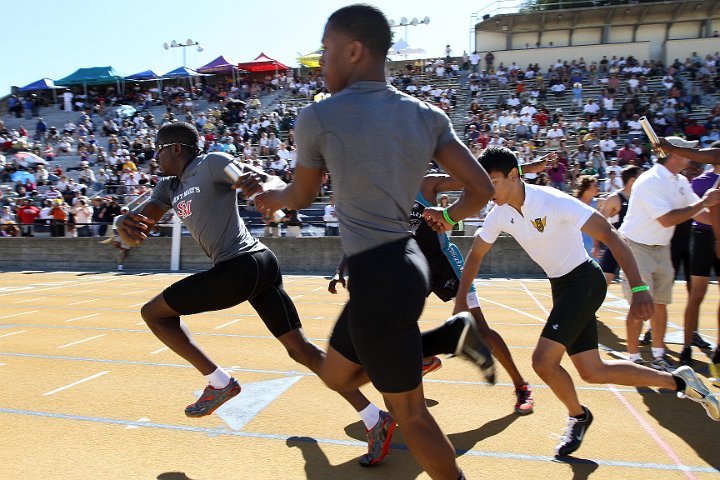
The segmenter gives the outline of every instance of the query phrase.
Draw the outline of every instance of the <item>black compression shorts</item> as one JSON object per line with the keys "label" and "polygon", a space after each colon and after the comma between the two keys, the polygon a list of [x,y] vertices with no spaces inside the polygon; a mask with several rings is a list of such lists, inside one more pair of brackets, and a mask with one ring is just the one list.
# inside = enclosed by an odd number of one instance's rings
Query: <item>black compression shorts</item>
{"label": "black compression shorts", "polygon": [[569,356],[598,348],[598,341],[597,324],[595,315],[605,299],[607,288],[606,281],[602,271],[596,262],[592,260],[588,260],[564,276],[557,278],[550,279],[553,299],[553,307],[541,336],[560,343],[566,347]]}
{"label": "black compression shorts", "polygon": [[693,228],[691,232],[690,247],[690,275],[704,277],[710,277],[711,269],[714,269],[715,275],[720,275],[720,260],[715,255],[714,245],[715,241],[713,230]]}
{"label": "black compression shorts", "polygon": [[271,250],[267,249],[262,251],[245,254],[220,263],[206,271],[191,275],[175,283],[164,290],[163,296],[167,304],[181,315],[187,315],[230,308],[248,300],[273,335],[278,337],[302,326],[296,308],[282,286],[282,277],[276,257]]}
{"label": "black compression shorts", "polygon": [[348,360],[362,365],[374,385],[380,392],[399,393],[415,389],[421,383],[422,349],[422,340],[417,321],[423,309],[426,296],[429,290],[429,271],[427,262],[414,239],[406,238],[348,257],[348,269],[352,280],[348,285],[350,298],[335,326],[329,344]]}

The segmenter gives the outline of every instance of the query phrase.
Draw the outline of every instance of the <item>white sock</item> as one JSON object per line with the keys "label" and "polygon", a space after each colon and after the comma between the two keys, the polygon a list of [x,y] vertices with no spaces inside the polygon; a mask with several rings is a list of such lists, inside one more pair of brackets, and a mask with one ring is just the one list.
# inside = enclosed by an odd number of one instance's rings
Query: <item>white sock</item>
{"label": "white sock", "polygon": [[379,416],[380,410],[371,402],[367,407],[360,411],[358,413],[364,423],[367,430],[372,429],[376,425],[379,420]]}
{"label": "white sock", "polygon": [[230,382],[231,376],[221,367],[217,367],[217,369],[212,373],[208,375],[204,375],[210,385],[214,388],[219,389],[225,388]]}
{"label": "white sock", "polygon": [[651,347],[651,350],[653,358],[660,358],[664,356],[665,354],[665,348],[659,348]]}
{"label": "white sock", "polygon": [[629,360],[633,362],[637,360],[641,360],[642,358],[641,354],[638,352],[639,353],[634,353],[628,354],[629,358]]}

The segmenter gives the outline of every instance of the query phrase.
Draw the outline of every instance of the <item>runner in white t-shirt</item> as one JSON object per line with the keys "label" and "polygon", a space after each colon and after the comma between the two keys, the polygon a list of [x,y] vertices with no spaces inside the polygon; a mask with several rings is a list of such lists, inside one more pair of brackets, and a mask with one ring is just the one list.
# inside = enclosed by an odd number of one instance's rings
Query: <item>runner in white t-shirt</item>
{"label": "runner in white t-shirt", "polygon": [[599,356],[596,312],[604,302],[607,286],[602,270],[587,254],[583,246],[582,232],[607,245],[624,271],[633,290],[628,317],[647,319],[653,314],[653,300],[642,280],[632,253],[617,231],[597,211],[557,189],[524,184],[519,176],[517,159],[511,150],[490,146],[478,159],[490,176],[495,188],[495,207],[487,216],[466,259],[454,311],[466,311],[465,295],[477,274],[484,258],[501,232],[510,233],[530,256],[548,275],[552,287],[553,307],[533,354],[533,368],[569,410],[567,429],[556,448],[557,455],[567,455],[578,449],[593,418],[588,408],[580,404],[572,379],[560,362],[567,352],[582,379],[590,383],[605,383],[635,386],[653,386],[676,390],[703,405],[712,419],[720,421],[720,403],[707,389],[690,367],[681,367],[672,373],[658,371],[627,361],[605,361]]}

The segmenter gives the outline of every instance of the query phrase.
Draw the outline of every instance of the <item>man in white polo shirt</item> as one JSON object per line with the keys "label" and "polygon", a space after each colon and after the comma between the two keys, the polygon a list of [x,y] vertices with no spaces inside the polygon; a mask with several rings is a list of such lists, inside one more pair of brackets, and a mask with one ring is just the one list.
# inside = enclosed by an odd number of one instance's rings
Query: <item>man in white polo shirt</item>
{"label": "man in white polo shirt", "polygon": [[553,307],[533,354],[533,368],[568,410],[567,429],[556,448],[556,455],[567,455],[578,449],[593,418],[588,408],[580,404],[571,376],[561,365],[562,358],[567,353],[581,377],[589,383],[606,383],[633,386],[654,386],[678,391],[704,406],[711,418],[720,422],[720,403],[708,390],[691,368],[684,366],[671,373],[655,370],[627,361],[605,361],[599,356],[596,313],[604,301],[607,287],[602,270],[585,252],[581,234],[585,233],[607,245],[625,272],[633,291],[628,317],[641,321],[653,313],[653,300],[642,280],[631,251],[614,228],[598,212],[576,199],[553,188],[524,184],[521,180],[515,155],[509,149],[490,147],[481,154],[478,160],[489,175],[495,188],[494,200],[497,206],[490,211],[467,256],[456,298],[455,311],[467,311],[466,296],[485,256],[501,232],[510,233],[530,256],[548,275],[552,287]]}
{"label": "man in white polo shirt", "polygon": [[[655,303],[655,314],[651,317],[652,341],[652,360],[650,366],[657,370],[672,371],[674,367],[665,354],[664,338],[667,321],[667,305],[672,302],[672,289],[674,273],[670,252],[670,243],[676,225],[693,218],[703,223],[711,224],[706,207],[711,207],[720,203],[720,191],[713,189],[708,190],[701,199],[696,195],[687,179],[679,173],[687,166],[689,160],[672,150],[665,159],[659,159],[651,169],[641,174],[633,186],[626,216],[619,231],[626,238],[635,257],[643,280],[649,287]],[[639,349],[639,338],[643,320],[627,315],[627,346],[630,359],[638,364],[643,362]],[[698,142],[685,140],[679,137],[666,137],[670,144],[681,147],[695,147]],[[623,285],[626,297],[630,298],[630,286],[625,281]]]}

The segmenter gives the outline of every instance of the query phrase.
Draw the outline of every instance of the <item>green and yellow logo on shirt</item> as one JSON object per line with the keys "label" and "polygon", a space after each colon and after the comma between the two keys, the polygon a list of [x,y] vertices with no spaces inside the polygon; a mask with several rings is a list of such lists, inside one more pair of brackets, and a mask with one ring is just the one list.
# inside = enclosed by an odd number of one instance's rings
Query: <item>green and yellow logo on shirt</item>
{"label": "green and yellow logo on shirt", "polygon": [[541,219],[542,218],[537,218],[533,220],[531,220],[532,225],[541,233],[544,232],[547,222],[547,216],[546,216]]}

